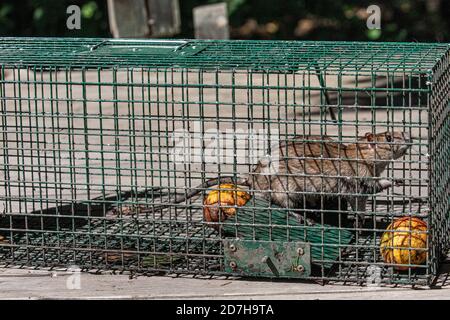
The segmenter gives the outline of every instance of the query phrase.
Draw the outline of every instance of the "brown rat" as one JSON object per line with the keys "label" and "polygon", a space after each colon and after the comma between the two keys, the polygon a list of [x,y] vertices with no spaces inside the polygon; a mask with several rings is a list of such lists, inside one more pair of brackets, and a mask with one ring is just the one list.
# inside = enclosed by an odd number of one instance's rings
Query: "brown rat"
{"label": "brown rat", "polygon": [[339,143],[326,136],[307,136],[297,137],[291,142],[286,143],[280,146],[279,159],[275,165],[269,161],[260,161],[254,170],[249,176],[248,184],[254,191],[263,193],[265,198],[282,207],[297,209],[302,209],[305,201],[309,204],[319,202],[322,194],[325,198],[335,198],[339,193],[349,203],[353,211],[363,218],[368,194],[377,193],[392,186],[391,181],[379,178],[391,160],[395,160],[405,155],[411,144],[410,136],[403,132],[394,131],[376,134],[368,133],[354,143],[350,144]]}
{"label": "brown rat", "polygon": [[[368,133],[354,143],[346,144],[338,142],[327,136],[297,136],[292,141],[280,145],[278,161],[261,160],[246,178],[223,177],[209,180],[183,195],[177,196],[173,203],[181,203],[212,186],[222,183],[231,183],[247,186],[255,193],[261,193],[265,198],[282,207],[300,211],[304,206],[304,200],[309,204],[319,202],[321,197],[332,199],[340,194],[350,204],[352,211],[363,218],[367,200],[369,195],[380,192],[392,186],[392,181],[379,177],[390,162],[405,155],[411,144],[411,137],[406,132],[393,131],[376,134]],[[151,210],[163,208],[168,205],[161,205]]]}

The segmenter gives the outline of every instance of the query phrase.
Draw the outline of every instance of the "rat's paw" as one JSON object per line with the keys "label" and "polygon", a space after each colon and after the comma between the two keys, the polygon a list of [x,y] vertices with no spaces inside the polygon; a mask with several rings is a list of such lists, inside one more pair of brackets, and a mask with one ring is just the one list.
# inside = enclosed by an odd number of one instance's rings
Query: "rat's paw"
{"label": "rat's paw", "polygon": [[382,190],[392,187],[393,185],[391,181],[386,179],[382,179],[378,181],[378,183]]}
{"label": "rat's paw", "polygon": [[405,185],[405,181],[402,179],[394,179],[394,182],[395,186],[403,186]]}

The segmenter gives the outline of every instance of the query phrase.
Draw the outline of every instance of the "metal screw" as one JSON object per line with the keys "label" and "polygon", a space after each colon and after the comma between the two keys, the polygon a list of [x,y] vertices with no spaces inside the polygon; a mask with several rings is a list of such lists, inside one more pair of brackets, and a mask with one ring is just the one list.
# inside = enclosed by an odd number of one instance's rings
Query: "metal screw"
{"label": "metal screw", "polygon": [[302,248],[298,248],[297,250],[297,254],[300,256],[304,255],[304,250]]}
{"label": "metal screw", "polygon": [[237,249],[235,245],[233,244],[232,244],[229,246],[230,250],[230,251],[235,252]]}
{"label": "metal screw", "polygon": [[236,262],[232,261],[231,260],[230,264],[229,264],[232,269],[238,268],[237,267],[237,266]]}
{"label": "metal screw", "polygon": [[300,272],[300,273],[304,272],[305,269],[304,268],[302,265],[298,265],[298,266],[294,268],[294,271]]}

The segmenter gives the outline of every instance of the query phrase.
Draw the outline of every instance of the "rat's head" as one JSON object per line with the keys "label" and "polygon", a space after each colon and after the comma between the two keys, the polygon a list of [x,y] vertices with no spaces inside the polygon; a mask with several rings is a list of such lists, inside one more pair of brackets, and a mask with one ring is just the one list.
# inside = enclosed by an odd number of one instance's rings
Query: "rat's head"
{"label": "rat's head", "polygon": [[385,160],[392,159],[397,159],[405,155],[407,151],[412,145],[412,141],[409,134],[405,132],[397,131],[387,131],[382,133],[374,134],[370,132],[366,133],[363,139],[367,144],[369,149],[374,152],[376,158]]}

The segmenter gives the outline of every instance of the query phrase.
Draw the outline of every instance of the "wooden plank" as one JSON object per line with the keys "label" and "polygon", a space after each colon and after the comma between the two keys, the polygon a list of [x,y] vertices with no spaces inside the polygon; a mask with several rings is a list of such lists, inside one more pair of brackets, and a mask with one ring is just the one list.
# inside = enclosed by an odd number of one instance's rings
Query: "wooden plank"
{"label": "wooden plank", "polygon": [[111,32],[115,38],[128,37],[132,38],[165,37],[172,36],[180,32],[180,13],[178,0],[137,0],[133,1],[123,0],[108,0],[108,7],[110,26]]}
{"label": "wooden plank", "polygon": [[81,273],[80,284],[80,289],[69,290],[66,284],[71,275],[61,271],[42,271],[19,269],[0,269],[0,281],[2,288],[0,292],[0,299],[105,299],[109,298],[120,299],[255,299],[377,299],[435,299],[450,298],[450,287],[448,283],[437,290],[414,290],[408,287],[400,288],[382,287],[378,288],[353,286],[331,285],[322,286],[311,282],[303,282],[287,281],[283,282],[261,281],[250,281],[221,278],[214,279],[206,278],[194,278],[189,276],[171,277],[145,277],[131,278],[127,275],[115,275],[108,273],[100,275]]}
{"label": "wooden plank", "polygon": [[229,39],[229,30],[227,12],[227,7],[226,3],[217,3],[219,4],[207,5],[201,6],[194,8],[193,13],[195,33],[195,37],[198,39]]}
{"label": "wooden plank", "polygon": [[165,37],[172,36],[180,32],[181,20],[178,0],[147,0],[148,6],[148,12],[149,18],[148,22],[150,26],[150,30],[152,37]]}
{"label": "wooden plank", "polygon": [[148,19],[145,0],[135,0],[131,1],[127,0],[108,0],[108,9],[110,28],[114,38],[126,37],[139,38],[148,37],[150,33],[150,29],[148,23]]}

